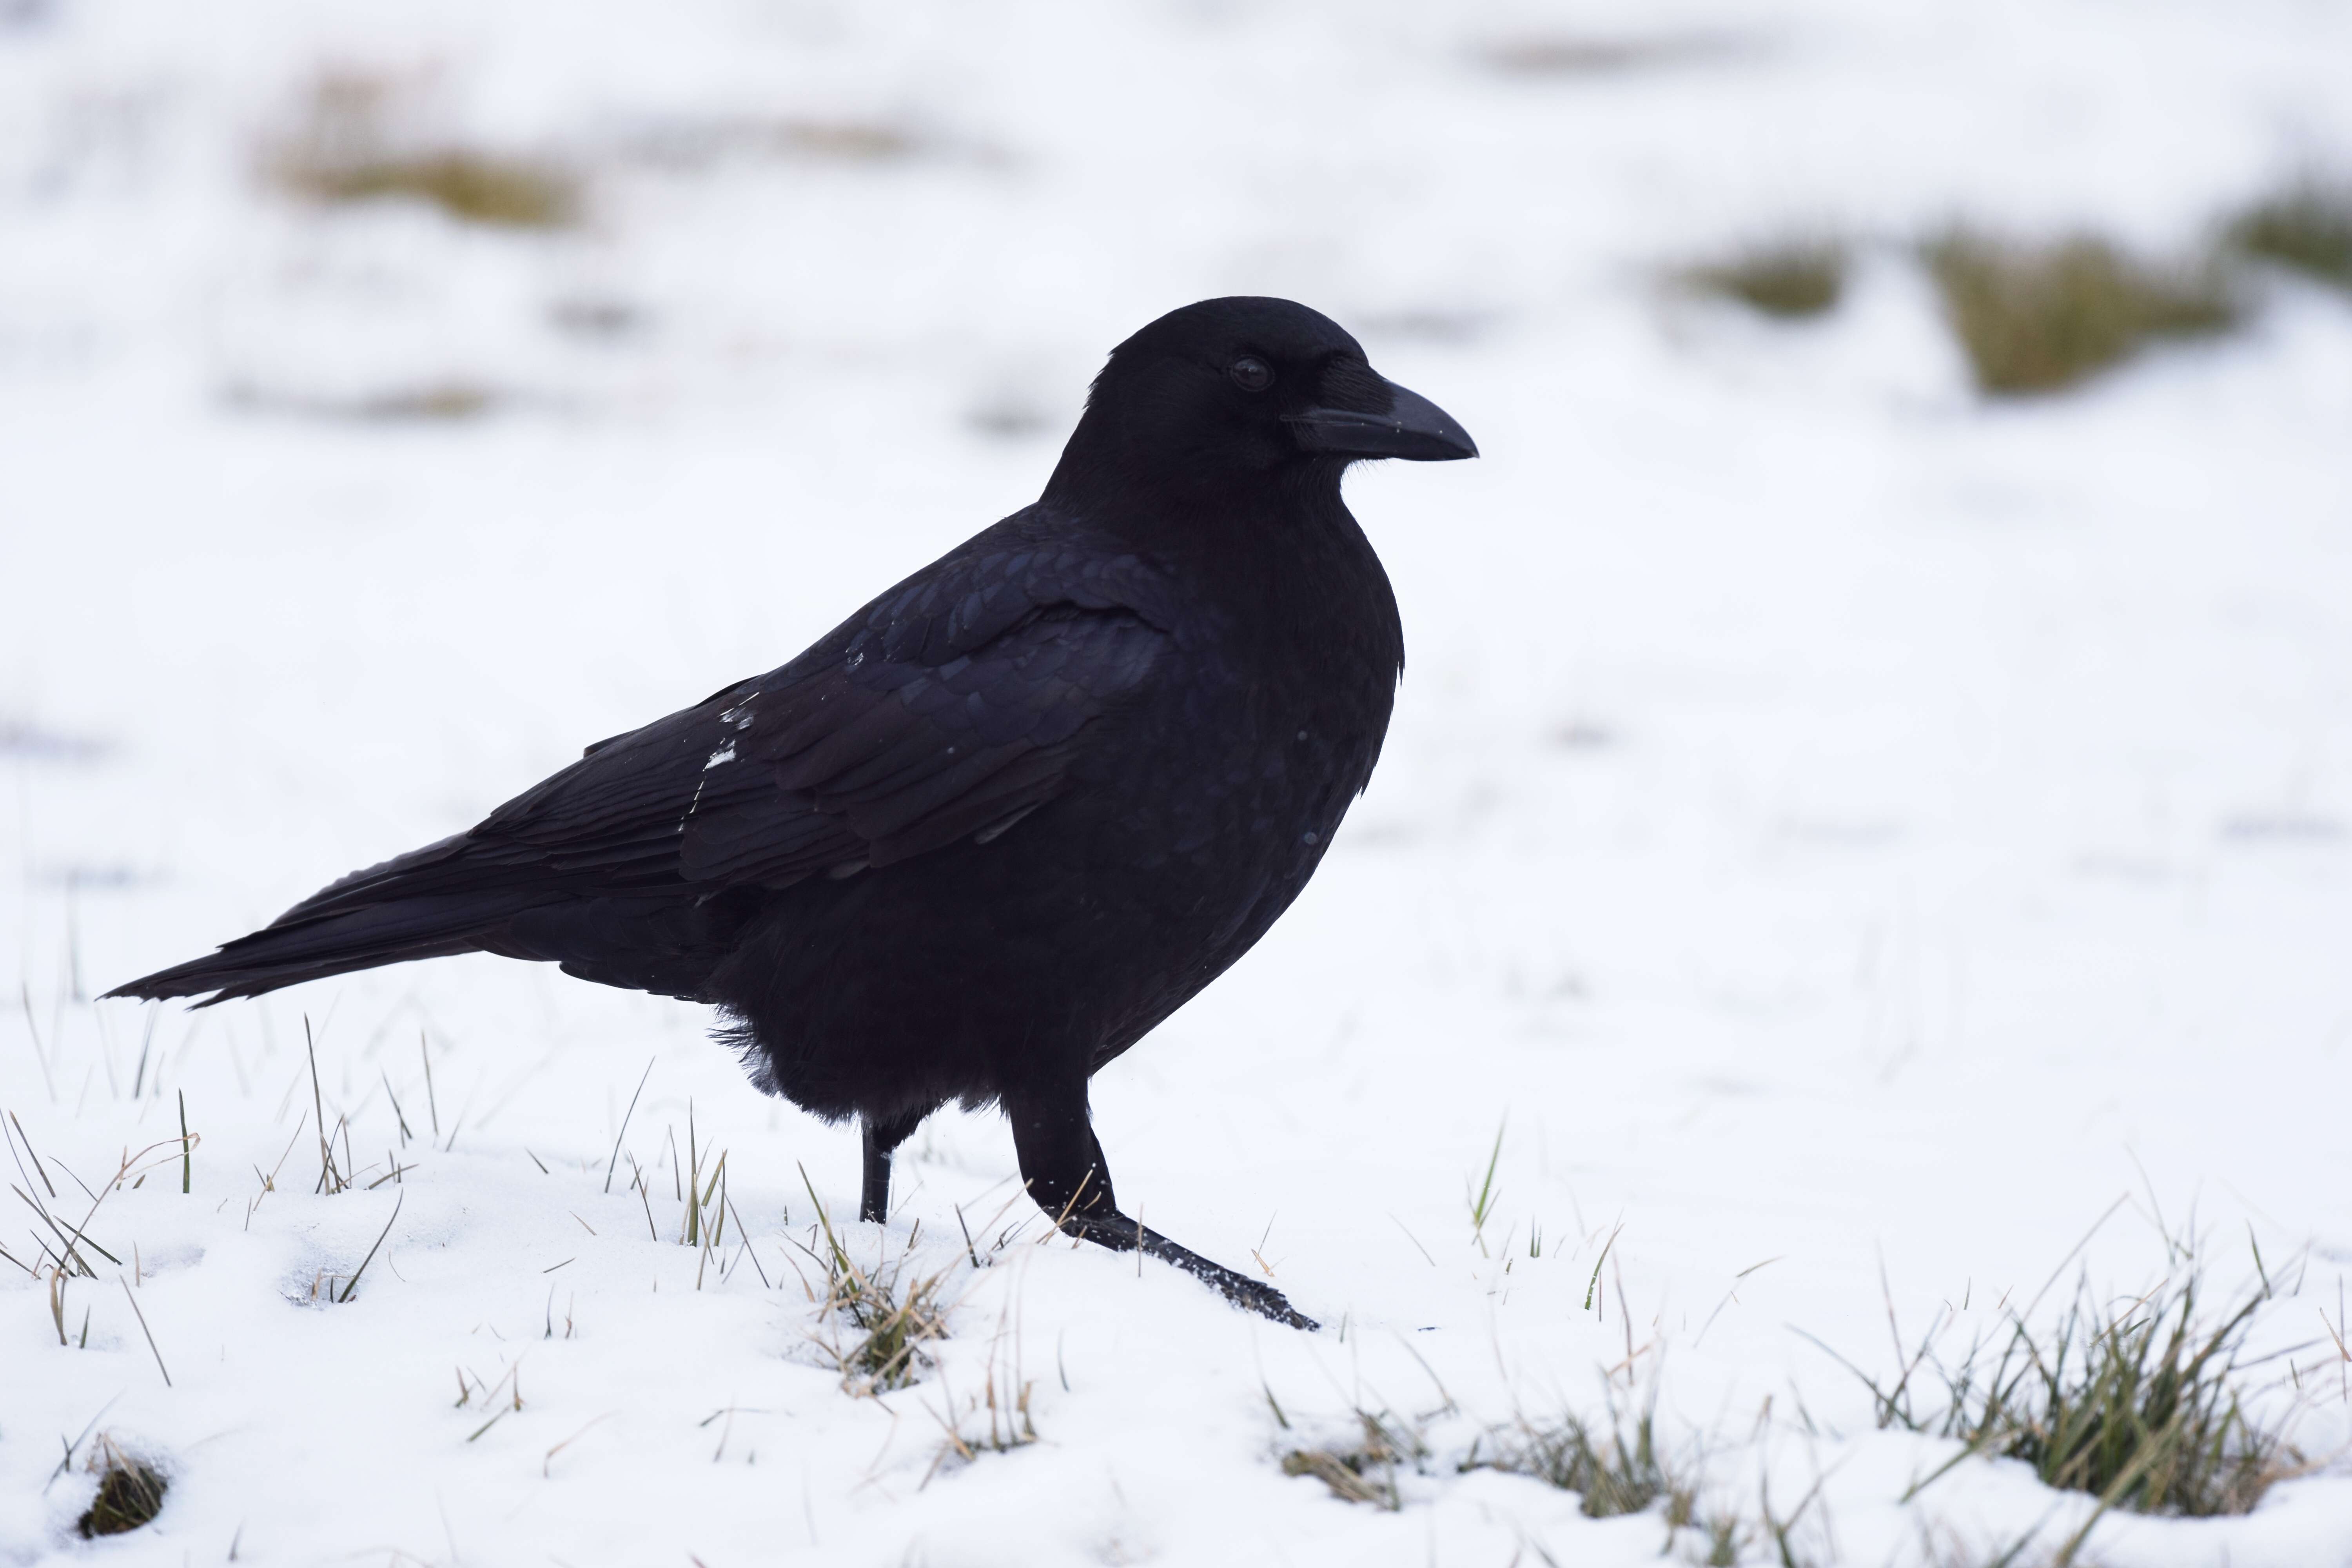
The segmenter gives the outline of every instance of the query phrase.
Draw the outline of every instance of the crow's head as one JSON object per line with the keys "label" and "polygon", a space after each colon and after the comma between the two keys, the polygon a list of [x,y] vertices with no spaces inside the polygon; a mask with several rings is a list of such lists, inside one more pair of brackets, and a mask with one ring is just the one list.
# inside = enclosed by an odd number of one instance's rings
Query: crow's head
{"label": "crow's head", "polygon": [[1430,401],[1386,380],[1371,369],[1359,342],[1328,318],[1295,302],[1273,298],[1234,297],[1201,301],[1160,317],[1116,347],[1093,385],[1085,414],[1047,491],[1116,474],[1122,480],[1215,489],[1293,470],[1336,474],[1350,460],[1370,458],[1444,460],[1476,457],[1476,447],[1457,423]]}

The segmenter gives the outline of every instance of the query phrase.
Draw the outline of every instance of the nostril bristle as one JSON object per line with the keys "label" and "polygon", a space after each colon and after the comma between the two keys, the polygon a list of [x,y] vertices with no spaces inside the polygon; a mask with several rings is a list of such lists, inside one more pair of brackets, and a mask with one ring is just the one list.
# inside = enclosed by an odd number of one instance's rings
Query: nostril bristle
{"label": "nostril bristle", "polygon": [[1344,357],[1332,359],[1325,367],[1320,379],[1319,402],[1327,406],[1370,413],[1387,413],[1393,405],[1393,395],[1389,384],[1360,359]]}

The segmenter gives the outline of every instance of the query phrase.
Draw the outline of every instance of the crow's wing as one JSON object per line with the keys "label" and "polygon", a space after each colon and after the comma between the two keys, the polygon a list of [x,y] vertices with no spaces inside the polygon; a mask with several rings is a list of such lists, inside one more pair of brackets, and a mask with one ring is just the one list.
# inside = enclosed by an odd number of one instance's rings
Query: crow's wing
{"label": "crow's wing", "polygon": [[1153,603],[1153,587],[1132,560],[1014,548],[952,556],[891,591],[788,666],[716,693],[700,704],[591,748],[583,759],[500,807],[467,834],[346,879],[286,912],[278,923],[312,919],[394,896],[523,888],[588,894],[753,885],[782,887],[819,873],[843,875],[906,859],[966,837],[988,841],[1061,791],[1084,728],[1147,682],[1171,638],[1129,602]]}

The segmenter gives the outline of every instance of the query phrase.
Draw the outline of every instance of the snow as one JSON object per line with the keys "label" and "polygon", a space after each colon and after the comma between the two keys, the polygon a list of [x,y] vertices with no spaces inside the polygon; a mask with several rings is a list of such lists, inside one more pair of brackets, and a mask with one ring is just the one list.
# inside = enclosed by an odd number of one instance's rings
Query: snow
{"label": "snow", "polygon": [[[1952,219],[2177,248],[2284,173],[2352,156],[2352,12],[2305,4],[1338,5],[356,4],[51,0],[0,9],[0,764],[8,775],[0,1090],[75,1221],[126,1152],[152,1167],[88,1221],[126,1267],[66,1284],[60,1347],[47,1284],[0,1265],[0,1561],[1297,1564],[1656,1562],[1660,1519],[1586,1520],[1572,1494],[1458,1462],[1495,1425],[1650,1397],[1673,1444],[1705,1447],[1709,1503],[1757,1518],[1761,1479],[1814,1562],[1915,1563],[2070,1533],[2092,1505],[1981,1461],[1899,1501],[1950,1446],[1874,1427],[1869,1394],[1805,1335],[1880,1376],[1948,1305],[1963,1342],[2081,1255],[2101,1289],[2137,1290],[2193,1225],[2223,1286],[2271,1268],[2260,1345],[2304,1344],[2301,1447],[2322,1464],[2238,1519],[2106,1519],[2087,1554],[2115,1567],[2352,1563],[2352,1405],[2326,1336],[2352,1260],[2352,302],[2278,279],[2245,332],[2152,355],[2070,396],[1996,408],[1974,399],[1907,242]],[[1096,1081],[1097,1117],[1124,1197],[1149,1224],[1232,1266],[1263,1266],[1325,1331],[1307,1337],[1238,1313],[1174,1270],[1021,1234],[1002,1121],[950,1112],[908,1145],[889,1226],[856,1226],[856,1138],[753,1092],[700,1012],[485,957],[402,967],[194,1015],[84,998],[247,930],[346,870],[444,836],[607,737],[787,658],[876,590],[1035,494],[1105,348],[1175,303],[1235,290],[1305,299],[1475,435],[1481,461],[1363,471],[1349,489],[1402,599],[1411,658],[1384,763],[1308,893],[1248,960]],[[552,235],[461,226],[414,203],[312,210],[258,174],[324,69],[393,79],[406,135],[553,159],[588,177],[585,224]],[[814,1190],[857,1258],[948,1273],[951,1331],[911,1388],[847,1394],[803,1288]],[[1779,327],[1661,289],[1660,269],[1792,228],[1848,234],[1861,255],[1850,299],[1824,323]],[[1392,1511],[1339,1501],[1279,1456],[1352,1431],[1355,1408],[1425,1418],[1433,1457]],[[162,1464],[173,1490],[150,1528],[85,1545],[87,1429]],[[706,1174],[719,1150],[751,1254],[678,1246],[688,1124]],[[1550,38],[1707,42],[1595,75],[1507,72],[1495,62]],[[944,1422],[984,1432],[990,1382],[1029,1388],[1034,1444],[940,1463]],[[306,1023],[360,1188],[318,1194]],[[454,388],[473,417],[367,417]],[[1494,1217],[1475,1236],[1468,1202],[1500,1134]]]}

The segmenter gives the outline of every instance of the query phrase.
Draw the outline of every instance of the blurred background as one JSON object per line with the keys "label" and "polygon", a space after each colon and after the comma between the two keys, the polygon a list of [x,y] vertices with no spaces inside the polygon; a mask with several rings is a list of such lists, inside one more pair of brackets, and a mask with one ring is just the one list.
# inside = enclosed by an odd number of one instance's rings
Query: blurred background
{"label": "blurred background", "polygon": [[[203,1016],[90,1005],[97,991],[242,932],[346,869],[457,829],[574,753],[793,654],[884,585],[1036,494],[1108,347],[1171,307],[1226,292],[1289,295],[1331,315],[1480,441],[1478,464],[1360,471],[1349,493],[1397,585],[1411,659],[1383,768],[1308,895],[1253,957],[1097,1085],[1106,1140],[1158,1225],[1229,1260],[1279,1212],[1269,1266],[1307,1310],[1412,1329],[1461,1397],[1510,1404],[1523,1354],[1577,1389],[1622,1326],[1583,1317],[1616,1223],[1617,1309],[1706,1339],[1677,1353],[1702,1418],[1806,1372],[1825,1420],[1873,1429],[1863,1394],[1783,1327],[1879,1344],[1882,1267],[1917,1308],[2044,1275],[2118,1192],[2253,1226],[2331,1281],[2352,1261],[2352,7],[2322,0],[1495,4],[762,0],[0,2],[0,1097],[61,1152],[146,1142],[184,1089],[229,1172],[278,1157],[304,1015],[332,1023],[327,1090],[359,1121],[421,1091],[412,1037],[472,1109],[467,1191],[540,1174],[493,1150],[600,1164],[649,1049],[653,1114],[721,1128],[767,1213],[855,1186],[854,1141],[752,1096],[697,1013],[484,958],[359,976]],[[1173,1469],[1225,1464],[1286,1561],[1319,1561],[1328,1499],[1268,1466],[1257,1377],[1239,1340],[1218,1359]],[[1211,1541],[1185,1492],[1064,1478],[1075,1561]],[[1519,1279],[1516,1319],[1458,1189],[1483,1166],[1561,1260],[1556,1291]],[[1011,1172],[999,1122],[945,1116],[919,1145],[934,1208]],[[950,1487],[882,1528],[873,1495],[820,1476],[810,1509],[865,1518],[877,1563],[972,1514]],[[1892,1487],[1851,1480],[1848,1545],[1915,1539]],[[2233,1563],[2323,1561],[2317,1529],[2222,1542]],[[371,1530],[440,1556],[423,1492],[382,1502]],[[216,1454],[298,1461],[299,1400]],[[61,1361],[53,1422],[70,1431],[112,1384]],[[1332,1561],[1423,1561],[1411,1531],[1355,1535]],[[1112,1449],[1121,1402],[1169,1397],[1148,1370],[1095,1387]],[[460,1500],[474,1487],[437,1435],[404,1461]],[[1719,1324],[1696,1328],[1748,1265],[1780,1256]],[[2120,1276],[2166,1257],[2146,1226],[2116,1246]],[[284,1550],[335,1540],[331,1487]],[[56,1457],[37,1420],[9,1462],[35,1479]],[[593,1492],[562,1504],[582,1532],[619,1530]],[[2137,1536],[2111,1561],[2207,1561]],[[26,1354],[49,1321],[22,1280]],[[1093,1419],[1064,1373],[1062,1434]],[[669,1462],[650,1416],[632,1463]],[[712,1403],[774,1373],[743,1361]],[[33,1557],[47,1523],[0,1519]]]}

